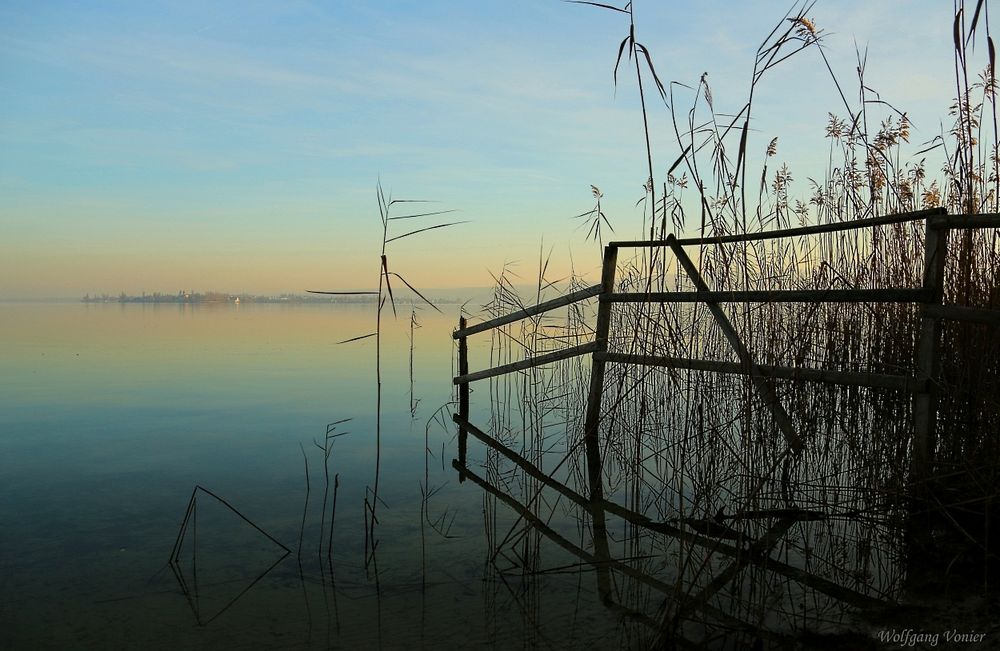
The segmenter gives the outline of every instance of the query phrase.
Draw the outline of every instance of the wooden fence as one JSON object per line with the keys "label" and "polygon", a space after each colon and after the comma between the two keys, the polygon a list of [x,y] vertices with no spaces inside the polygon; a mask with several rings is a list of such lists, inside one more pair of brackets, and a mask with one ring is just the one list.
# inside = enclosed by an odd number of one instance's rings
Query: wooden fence
{"label": "wooden fence", "polygon": [[[452,337],[459,342],[459,375],[453,379],[459,394],[459,411],[456,420],[469,422],[469,383],[582,355],[592,354],[592,369],[584,429],[591,491],[599,491],[600,461],[597,434],[602,403],[605,365],[610,362],[748,375],[793,451],[801,450],[802,443],[767,379],[798,379],[816,382],[901,390],[913,393],[915,430],[911,455],[915,477],[926,476],[933,460],[939,363],[940,321],[946,319],[1000,326],[1000,310],[942,304],[949,232],[954,229],[1000,228],[1000,215],[950,215],[942,208],[850,221],[763,232],[704,238],[675,238],[610,242],[604,249],[601,283],[469,327],[463,317]],[[685,247],[757,241],[851,230],[925,220],[924,267],[922,287],[831,290],[712,291],[685,251]],[[922,304],[914,376],[770,366],[755,363],[719,303],[748,303],[774,302],[901,302]],[[612,305],[629,302],[706,304],[739,359],[739,363],[708,360],[613,353],[608,351]],[[593,342],[542,354],[516,362],[470,373],[467,337],[597,296],[600,300]],[[669,248],[696,288],[694,292],[662,292],[620,293],[615,291],[616,264],[619,248]],[[464,465],[468,432],[459,427],[459,462]]]}
{"label": "wooden fence", "polygon": [[[458,388],[459,410],[453,418],[459,428],[459,459],[453,463],[462,481],[467,477],[483,484],[466,466],[468,434],[509,457],[529,474],[587,508],[593,520],[596,558],[609,559],[604,524],[605,511],[656,531],[663,527],[603,499],[599,430],[606,364],[611,363],[642,365],[745,375],[775,420],[787,446],[786,453],[798,454],[805,445],[774,391],[772,379],[796,379],[813,382],[899,390],[912,393],[914,428],[911,450],[912,478],[928,478],[933,464],[942,320],[970,321],[1000,328],[1000,310],[943,304],[945,264],[951,230],[1000,228],[1000,215],[950,215],[942,208],[902,214],[756,233],[714,237],[610,242],[604,249],[601,283],[471,326],[462,318],[453,336],[458,342],[458,375],[452,380]],[[713,291],[686,252],[686,247],[711,246],[853,230],[921,220],[925,223],[923,283],[917,288],[889,287],[875,289],[732,291]],[[757,364],[722,308],[723,303],[820,302],[892,302],[921,304],[914,374],[908,375],[798,368]],[[591,355],[591,374],[583,432],[586,456],[589,498],[571,492],[470,423],[470,383],[586,354]],[[612,310],[615,303],[705,303],[736,355],[738,362],[627,354],[608,352]],[[478,371],[469,371],[468,337],[594,297],[599,299],[594,341],[538,355],[531,358]],[[696,291],[622,293],[615,290],[618,251],[627,248],[660,248],[671,251]],[[778,562],[765,553],[794,521],[783,516],[767,535],[746,549],[734,551],[733,573],[752,560],[766,558],[769,566],[832,596],[859,603],[869,598]],[[598,569],[599,591],[607,601],[610,584],[607,559]],[[659,533],[689,537],[695,534],[673,529]],[[720,550],[719,541],[713,541],[713,549]],[[756,545],[765,554],[753,553]]]}

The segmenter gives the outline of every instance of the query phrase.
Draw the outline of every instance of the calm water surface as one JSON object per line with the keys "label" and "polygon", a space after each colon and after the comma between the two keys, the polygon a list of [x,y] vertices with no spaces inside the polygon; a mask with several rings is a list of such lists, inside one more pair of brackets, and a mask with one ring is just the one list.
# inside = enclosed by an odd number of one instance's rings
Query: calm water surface
{"label": "calm water surface", "polygon": [[[374,339],[338,346],[336,342],[373,331],[374,308],[361,306],[0,304],[0,537],[0,648],[463,648],[526,646],[602,648],[614,639],[615,621],[588,592],[593,579],[555,573],[533,580],[530,590],[510,578],[487,578],[482,492],[468,483],[459,486],[449,461],[455,456],[454,429],[432,422],[433,413],[452,399],[452,329],[457,319],[457,305],[441,315],[423,309],[414,337],[412,399],[410,375],[409,308],[388,329],[383,345],[383,428],[377,567],[364,567],[364,495],[374,478],[375,356]],[[167,562],[195,484],[219,494],[294,553],[280,560],[282,552],[211,499],[199,497],[198,602],[187,599]],[[327,423],[346,418],[329,461],[330,476],[339,475],[332,575],[319,564],[322,454],[312,443],[323,439]],[[309,462],[311,499],[305,518],[303,563],[296,561],[306,495],[302,444]],[[425,485],[437,490],[422,517],[421,496]],[[439,522],[447,537],[433,531],[429,522]],[[184,562],[195,560],[185,542]]]}

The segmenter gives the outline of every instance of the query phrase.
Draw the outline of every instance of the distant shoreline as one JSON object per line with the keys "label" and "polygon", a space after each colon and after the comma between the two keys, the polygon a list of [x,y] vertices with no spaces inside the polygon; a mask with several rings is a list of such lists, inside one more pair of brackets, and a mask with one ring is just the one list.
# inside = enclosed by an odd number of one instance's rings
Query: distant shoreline
{"label": "distant shoreline", "polygon": [[[198,293],[194,292],[180,292],[176,294],[165,294],[156,292],[151,294],[131,295],[123,293],[116,295],[85,295],[79,302],[90,304],[95,303],[175,304],[332,304],[377,304],[378,296],[370,294],[344,294],[340,295],[298,294],[263,295],[243,294],[231,294],[219,292]],[[425,303],[419,297],[405,296],[395,296],[396,304],[414,304]],[[462,304],[466,299],[454,298],[435,298],[430,299],[433,304]]]}
{"label": "distant shoreline", "polygon": [[[102,293],[98,294],[50,296],[25,295],[0,296],[0,304],[78,303],[90,304],[139,304],[210,305],[235,304],[238,297],[240,304],[341,304],[376,305],[378,296],[372,294],[312,294],[302,293],[260,294],[211,291],[203,292],[183,291],[174,293],[148,292],[133,294],[122,292],[115,294]],[[435,305],[456,305],[469,304],[473,310],[495,299],[495,288],[491,287],[422,288],[420,293]],[[394,300],[397,305],[415,305],[426,304],[423,299],[405,288],[394,288]],[[532,299],[527,302],[535,302],[537,287],[530,285],[515,285],[508,287],[520,295]]]}

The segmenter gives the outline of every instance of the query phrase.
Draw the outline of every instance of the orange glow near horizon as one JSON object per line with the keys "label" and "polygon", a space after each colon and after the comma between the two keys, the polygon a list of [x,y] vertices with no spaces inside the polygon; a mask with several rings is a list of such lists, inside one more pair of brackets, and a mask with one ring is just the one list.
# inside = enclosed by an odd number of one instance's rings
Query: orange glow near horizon
{"label": "orange glow near horizon", "polygon": [[[301,294],[308,290],[373,290],[378,288],[379,259],[376,251],[317,250],[315,243],[305,243],[301,250],[254,247],[231,249],[221,246],[219,251],[187,250],[180,246],[123,245],[119,249],[106,245],[89,249],[60,245],[35,249],[0,250],[0,299],[63,298],[105,294],[175,293],[182,290],[270,295],[285,293]],[[440,245],[440,255],[427,245],[389,253],[389,267],[421,291],[489,287],[494,284],[491,273],[498,273],[508,263],[526,284],[533,284],[537,273],[539,244],[532,246],[517,242],[504,246],[485,244],[463,248],[454,239]],[[569,275],[574,268],[578,275],[595,276],[599,261],[596,244],[592,250],[574,252],[572,264],[567,249],[552,252],[548,275],[555,281]],[[532,251],[531,257],[518,257],[512,253],[525,250]],[[591,257],[593,262],[584,269],[580,260]]]}

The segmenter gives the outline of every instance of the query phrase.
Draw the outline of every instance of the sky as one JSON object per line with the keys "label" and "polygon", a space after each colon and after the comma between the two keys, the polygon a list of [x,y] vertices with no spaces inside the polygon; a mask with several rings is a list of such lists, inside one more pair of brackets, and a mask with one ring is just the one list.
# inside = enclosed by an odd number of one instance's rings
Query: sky
{"label": "sky", "polygon": [[[603,207],[619,237],[639,238],[646,163],[639,99],[633,77],[612,78],[618,45],[629,29],[625,16],[599,8],[551,0],[379,2],[48,2],[5,0],[0,5],[0,298],[55,297],[180,290],[273,293],[377,287],[381,229],[375,192],[379,182],[392,198],[435,200],[420,210],[456,210],[436,219],[467,222],[391,242],[387,251],[390,267],[420,289],[485,286],[506,263],[530,280],[541,252],[552,252],[551,276],[574,272],[592,277],[600,265],[599,248],[572,217],[592,208],[591,183],[604,192]],[[950,2],[821,0],[806,13],[824,33],[824,47],[838,78],[856,87],[856,48],[867,49],[866,83],[911,117],[913,151],[948,127],[948,107],[954,94]],[[737,112],[745,101],[756,48],[790,7],[789,2],[636,1],[637,40],[647,46],[660,77],[693,86],[707,72],[718,112]],[[805,51],[776,68],[757,89],[749,150],[763,152],[772,137],[779,136],[778,160],[794,168],[798,183],[824,162],[826,113],[846,111],[817,52]],[[655,94],[647,93],[656,176],[661,177],[678,154],[667,109]],[[437,223],[433,218],[392,222],[390,236]],[[693,96],[677,85],[676,107],[689,106]],[[393,214],[403,215],[415,205],[397,204]],[[803,183],[792,194],[809,197]]]}

